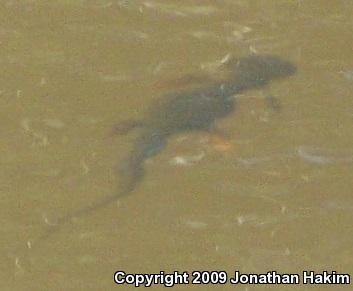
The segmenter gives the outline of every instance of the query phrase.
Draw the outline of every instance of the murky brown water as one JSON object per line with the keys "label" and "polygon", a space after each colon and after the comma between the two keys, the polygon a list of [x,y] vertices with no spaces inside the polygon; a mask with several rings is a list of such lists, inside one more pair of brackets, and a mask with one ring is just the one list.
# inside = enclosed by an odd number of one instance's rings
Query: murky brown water
{"label": "murky brown water", "polygon": [[[70,1],[5,1],[0,13],[0,66],[1,138],[0,142],[1,244],[0,282],[2,290],[101,290],[134,289],[114,285],[112,280],[114,271],[154,273],[164,270],[222,270],[258,273],[272,271],[295,273],[305,270],[332,270],[353,274],[353,129],[352,1],[154,1]],[[217,125],[230,136],[230,146],[210,145],[203,133],[191,133],[173,137],[165,151],[146,163],[146,177],[133,194],[108,207],[74,221],[32,249],[27,249],[26,243],[40,237],[46,227],[45,219],[55,218],[115,191],[119,186],[119,179],[114,169],[119,160],[126,155],[134,135],[111,137],[111,128],[120,121],[137,117],[164,92],[178,90],[178,79],[189,74],[212,74],[213,66],[229,54],[246,55],[253,52],[270,53],[291,60],[299,67],[295,77],[271,84],[270,91],[281,100],[281,112],[274,112],[266,106],[262,92],[252,91],[239,96],[237,111]],[[191,288],[203,290],[350,290],[351,286],[245,286],[177,286],[176,291]],[[153,290],[162,290],[163,286],[154,286]]]}

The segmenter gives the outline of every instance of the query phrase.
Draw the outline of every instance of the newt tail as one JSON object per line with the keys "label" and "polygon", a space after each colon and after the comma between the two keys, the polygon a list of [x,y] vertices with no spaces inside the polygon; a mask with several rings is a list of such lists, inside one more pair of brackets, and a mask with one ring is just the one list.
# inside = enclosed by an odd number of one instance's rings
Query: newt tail
{"label": "newt tail", "polygon": [[122,179],[122,183],[119,187],[119,191],[111,195],[107,195],[100,200],[96,201],[89,205],[87,205],[59,218],[52,224],[50,223],[48,228],[37,240],[37,242],[43,241],[56,232],[64,225],[74,219],[88,214],[106,206],[115,201],[131,193],[142,179],[144,175],[144,161],[149,158],[159,153],[164,147],[166,143],[166,136],[156,134],[156,131],[150,132],[150,130],[145,130],[136,140],[132,151],[128,157],[120,163],[118,171]]}

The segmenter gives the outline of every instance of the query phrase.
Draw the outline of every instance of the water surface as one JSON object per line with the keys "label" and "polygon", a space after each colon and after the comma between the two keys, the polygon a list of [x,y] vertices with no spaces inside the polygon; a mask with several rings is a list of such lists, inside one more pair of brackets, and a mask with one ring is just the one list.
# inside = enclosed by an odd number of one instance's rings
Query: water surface
{"label": "water surface", "polygon": [[[116,290],[111,274],[120,269],[133,273],[181,270],[221,270],[259,273],[273,270],[294,273],[310,270],[334,270],[345,273],[353,273],[352,254],[353,122],[353,73],[351,1],[196,1],[68,1],[19,1],[6,1],[0,13],[1,76],[0,74],[1,150],[0,194],[2,199],[0,240],[1,246],[0,280],[3,290]],[[187,75],[217,77],[217,65],[229,55],[240,56],[258,52],[278,55],[295,63],[299,70],[294,77],[271,84],[269,91],[281,101],[281,111],[275,112],[267,106],[263,92],[253,91],[238,96],[237,111],[217,125],[230,137],[230,147],[215,147],[202,132],[172,137],[165,152],[146,163],[146,177],[133,194],[106,208],[74,221],[34,249],[27,249],[27,242],[38,238],[51,220],[114,191],[119,187],[119,179],[114,168],[129,151],[134,135],[111,138],[111,129],[120,121],[141,116],[148,106],[165,93],[181,89]],[[322,286],[239,286],[240,290],[269,290],[276,289],[321,290]],[[175,289],[234,290],[234,286],[182,286]],[[325,290],[349,290],[342,286],[326,286]]]}

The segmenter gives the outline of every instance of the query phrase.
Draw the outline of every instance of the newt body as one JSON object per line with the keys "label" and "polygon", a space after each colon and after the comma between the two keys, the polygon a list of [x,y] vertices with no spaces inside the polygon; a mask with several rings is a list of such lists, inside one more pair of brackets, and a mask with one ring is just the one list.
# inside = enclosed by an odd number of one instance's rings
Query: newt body
{"label": "newt body", "polygon": [[194,130],[210,130],[217,119],[227,116],[234,110],[235,105],[233,96],[246,90],[263,87],[273,80],[287,77],[295,73],[296,69],[294,65],[278,57],[269,55],[251,55],[251,56],[230,60],[226,65],[230,71],[230,75],[227,80],[213,83],[203,87],[174,93],[166,95],[161,101],[153,105],[143,121],[131,123],[130,130],[134,127],[140,127],[140,132],[134,143],[131,152],[119,167],[119,174],[122,178],[122,182],[117,193],[104,197],[100,200],[58,219],[56,225],[51,227],[42,237],[42,239],[73,218],[89,213],[105,206],[132,192],[144,175],[144,161],[157,154],[165,147],[168,137],[179,132]]}
{"label": "newt body", "polygon": [[[194,130],[210,130],[217,119],[222,118],[230,114],[235,109],[235,100],[233,96],[249,89],[261,88],[267,85],[270,81],[287,77],[295,73],[296,69],[294,65],[278,57],[269,55],[252,55],[238,59],[232,59],[226,64],[231,73],[228,80],[211,84],[203,87],[174,93],[166,95],[161,101],[154,105],[143,120],[144,121],[134,123],[134,127],[140,127],[141,131],[134,144],[132,151],[120,169],[120,175],[125,176],[128,181],[135,186],[143,174],[143,164],[145,160],[159,153],[165,146],[169,136],[180,132]],[[128,194],[135,187],[130,187],[123,191],[118,196]]]}

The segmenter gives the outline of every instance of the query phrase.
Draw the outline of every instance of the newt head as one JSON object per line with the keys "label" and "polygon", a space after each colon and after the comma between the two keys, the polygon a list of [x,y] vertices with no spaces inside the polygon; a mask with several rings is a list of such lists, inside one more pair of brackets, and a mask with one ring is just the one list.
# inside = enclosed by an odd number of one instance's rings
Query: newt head
{"label": "newt head", "polygon": [[249,56],[235,59],[235,58],[230,59],[225,65],[233,72],[233,78],[243,84],[243,86],[247,88],[264,86],[270,81],[276,79],[284,78],[294,74],[296,71],[296,67],[291,63],[277,56],[269,55],[254,55]]}

